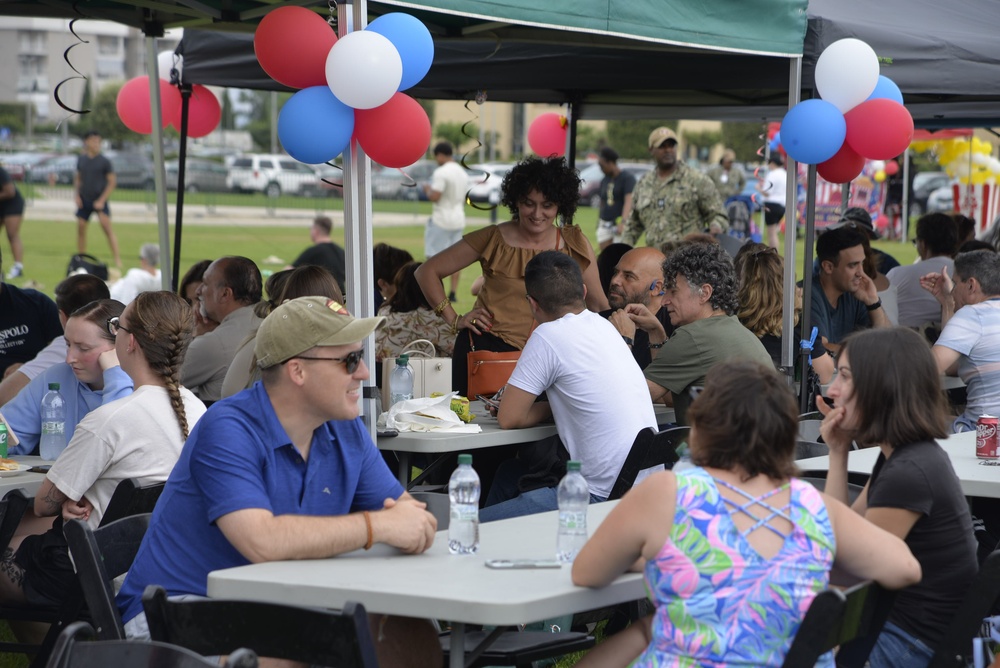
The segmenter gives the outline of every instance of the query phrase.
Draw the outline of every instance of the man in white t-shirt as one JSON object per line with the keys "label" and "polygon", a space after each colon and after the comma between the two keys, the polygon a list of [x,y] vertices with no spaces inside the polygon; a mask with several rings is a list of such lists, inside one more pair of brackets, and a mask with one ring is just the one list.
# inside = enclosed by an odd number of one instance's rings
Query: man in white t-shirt
{"label": "man in white t-shirt", "polygon": [[[534,257],[525,268],[525,284],[528,301],[538,326],[529,337],[502,397],[498,415],[499,425],[505,429],[527,427],[553,418],[570,459],[582,462],[581,471],[590,488],[591,502],[606,501],[637,434],[646,427],[656,428],[656,419],[644,377],[621,335],[610,322],[585,307],[586,290],[578,263],[564,253],[548,250]],[[511,460],[499,468],[486,504],[479,515],[483,522],[557,509],[557,487],[546,487],[518,493],[518,482],[525,469],[522,460]],[[536,401],[543,392],[547,400]]]}
{"label": "man in white t-shirt", "polygon": [[[434,157],[439,166],[433,172],[431,184],[424,184],[424,191],[433,205],[432,213],[425,232],[425,257],[430,258],[461,240],[465,224],[465,202],[468,190],[468,174],[453,158],[453,146],[448,142],[440,142],[433,149]],[[450,287],[449,298],[452,302],[456,301],[456,292],[458,287],[460,272],[456,272],[450,276]]]}
{"label": "man in white t-shirt", "polygon": [[140,250],[140,267],[129,269],[123,278],[111,285],[110,291],[111,297],[127,305],[141,292],[162,290],[161,272],[158,266],[160,259],[160,250],[158,244],[148,243],[142,246]]}

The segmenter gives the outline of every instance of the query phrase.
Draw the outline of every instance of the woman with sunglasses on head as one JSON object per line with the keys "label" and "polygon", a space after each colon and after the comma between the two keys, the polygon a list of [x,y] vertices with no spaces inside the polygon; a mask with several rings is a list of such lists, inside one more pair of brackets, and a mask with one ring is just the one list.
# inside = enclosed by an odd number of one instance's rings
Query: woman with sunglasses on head
{"label": "woman with sunglasses on head", "polygon": [[68,446],[54,463],[34,498],[34,513],[40,517],[56,516],[50,532],[25,537],[14,554],[4,554],[5,567],[0,570],[0,593],[5,601],[23,601],[33,605],[58,605],[77,581],[62,532],[63,521],[82,519],[95,529],[99,524],[117,486],[124,479],[135,479],[142,485],[165,481],[176,463],[189,432],[206,411],[203,403],[179,383],[180,369],[194,330],[194,315],[184,300],[169,291],[141,292],[120,316],[108,317],[105,328],[116,339],[112,354],[116,354],[124,370],[134,381],[135,391],[129,396],[97,408],[81,420]]}
{"label": "woman with sunglasses on head", "polygon": [[[689,439],[693,468],[655,473],[628,492],[597,529],[574,561],[571,578],[578,585],[601,588],[628,570],[643,569],[650,598],[657,607],[653,616],[636,623],[593,649],[578,666],[678,666],[780,666],[814,596],[827,587],[831,566],[890,588],[901,588],[920,579],[919,565],[901,540],[865,521],[845,506],[797,478],[793,459],[797,433],[797,405],[782,378],[773,370],[748,360],[719,363],[707,374],[703,389],[688,411],[691,428]],[[832,666],[832,657],[828,654],[818,665]]]}
{"label": "woman with sunglasses on head", "polygon": [[935,440],[945,438],[948,432],[937,367],[928,345],[919,334],[906,328],[864,330],[848,337],[837,361],[837,374],[827,393],[834,406],[820,400],[819,407],[825,416],[820,432],[831,453],[826,493],[842,501],[847,502],[847,462],[852,440],[863,447],[878,447],[881,451],[870,478],[851,508],[872,523],[904,539],[924,571],[922,582],[899,592],[887,622],[868,660],[871,668],[927,666],[978,569],[975,540],[969,508],[947,454]]}
{"label": "woman with sunglasses on head", "polygon": [[51,367],[36,377],[1,409],[13,433],[19,438],[19,445],[9,447],[8,452],[17,455],[38,454],[52,461],[62,450],[38,453],[41,432],[41,402],[51,383],[57,383],[65,403],[65,440],[69,441],[77,424],[86,414],[100,406],[131,394],[133,386],[132,380],[119,366],[114,354],[114,339],[108,332],[106,323],[108,318],[120,316],[125,306],[116,300],[102,299],[90,303],[74,311],[67,320],[64,331],[67,346],[66,361]]}

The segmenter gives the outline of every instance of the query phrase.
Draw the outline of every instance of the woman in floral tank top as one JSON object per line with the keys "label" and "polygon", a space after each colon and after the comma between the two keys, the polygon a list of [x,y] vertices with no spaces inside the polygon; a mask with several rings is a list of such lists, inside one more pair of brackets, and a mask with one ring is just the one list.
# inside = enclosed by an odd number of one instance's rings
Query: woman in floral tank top
{"label": "woman in floral tank top", "polygon": [[629,492],[596,531],[574,562],[573,579],[577,585],[602,587],[627,570],[642,568],[656,613],[596,647],[579,666],[780,666],[813,597],[827,587],[832,565],[860,578],[875,580],[889,588],[900,588],[920,580],[920,567],[901,539],[866,522],[842,504],[823,495],[807,483],[794,478],[794,451],[797,434],[797,412],[794,398],[775,371],[750,361],[719,364],[708,373],[704,390],[690,408],[692,468],[676,474],[669,470],[655,474]]}

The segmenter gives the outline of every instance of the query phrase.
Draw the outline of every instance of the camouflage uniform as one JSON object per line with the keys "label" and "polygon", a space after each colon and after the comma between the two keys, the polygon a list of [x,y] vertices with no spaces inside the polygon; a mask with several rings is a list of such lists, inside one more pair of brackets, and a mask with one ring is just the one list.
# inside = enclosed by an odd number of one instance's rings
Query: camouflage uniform
{"label": "camouflage uniform", "polygon": [[724,204],[729,197],[740,195],[745,185],[745,175],[739,168],[733,167],[729,170],[726,182],[722,182],[722,178],[726,171],[721,165],[715,165],[705,173],[714,183]]}
{"label": "camouflage uniform", "polygon": [[724,230],[728,229],[728,218],[717,190],[709,178],[679,162],[674,172],[666,181],[659,180],[656,168],[642,176],[633,190],[633,208],[624,229],[623,242],[634,246],[645,229],[647,246],[659,247],[665,241],[677,241],[689,233],[702,231],[715,221]]}

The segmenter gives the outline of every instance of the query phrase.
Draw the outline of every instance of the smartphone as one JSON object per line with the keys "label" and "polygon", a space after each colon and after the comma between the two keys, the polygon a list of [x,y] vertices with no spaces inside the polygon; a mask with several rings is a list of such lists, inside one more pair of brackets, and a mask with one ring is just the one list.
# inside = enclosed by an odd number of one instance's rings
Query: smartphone
{"label": "smartphone", "polygon": [[38,465],[40,466],[35,466],[28,469],[29,472],[41,473],[43,474],[47,473],[50,469],[52,465]]}
{"label": "smartphone", "polygon": [[487,408],[493,411],[498,411],[500,406],[500,402],[493,399],[484,395],[476,395],[476,399],[482,401]]}
{"label": "smartphone", "polygon": [[550,569],[561,568],[562,562],[552,559],[492,559],[485,562],[486,568],[497,569]]}
{"label": "smartphone", "polygon": [[387,428],[388,429],[377,429],[377,437],[394,437],[398,436],[399,432],[395,429],[391,429]]}

